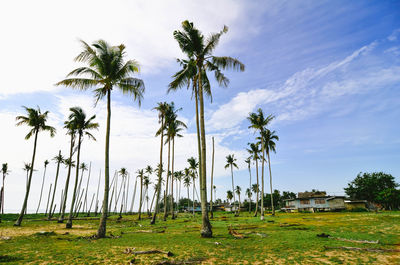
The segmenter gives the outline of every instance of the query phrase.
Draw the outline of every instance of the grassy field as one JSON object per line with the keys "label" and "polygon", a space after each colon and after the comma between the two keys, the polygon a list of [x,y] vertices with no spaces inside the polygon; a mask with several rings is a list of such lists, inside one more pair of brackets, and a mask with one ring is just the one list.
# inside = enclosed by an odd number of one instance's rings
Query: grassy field
{"label": "grassy field", "polygon": [[[75,220],[73,229],[65,230],[65,224],[59,224],[54,221],[44,221],[41,215],[28,215],[20,228],[11,226],[17,215],[6,215],[0,225],[0,263],[13,264],[129,264],[133,259],[135,264],[343,264],[400,264],[400,252],[371,252],[364,250],[326,249],[326,247],[355,247],[359,248],[400,250],[400,212],[385,212],[377,214],[373,213],[278,213],[277,217],[266,216],[264,222],[243,212],[239,218],[227,213],[217,213],[212,222],[214,237],[206,239],[199,237],[200,215],[194,218],[187,214],[181,214],[177,220],[159,221],[152,227],[148,219],[137,222],[137,216],[124,216],[121,220],[117,220],[117,216],[112,216],[108,223],[108,238],[96,240],[91,237],[96,231],[98,220]],[[165,254],[148,254],[136,255],[125,252],[150,250],[172,251],[173,256],[169,257]],[[347,241],[345,239],[374,241],[379,240],[378,244]],[[233,228],[240,238],[236,238],[229,233],[229,225]],[[330,234],[330,238],[316,237],[321,233]]]}

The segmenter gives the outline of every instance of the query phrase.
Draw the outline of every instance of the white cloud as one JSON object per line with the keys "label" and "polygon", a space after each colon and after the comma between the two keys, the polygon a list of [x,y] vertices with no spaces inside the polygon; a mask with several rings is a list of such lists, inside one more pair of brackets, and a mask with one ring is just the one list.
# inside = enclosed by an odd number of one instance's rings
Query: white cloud
{"label": "white cloud", "polygon": [[[174,58],[182,56],[178,46],[172,35],[173,31],[179,29],[183,20],[188,19],[192,21],[206,33],[219,31],[225,24],[230,26],[230,31],[221,43],[220,49],[234,49],[226,45],[233,39],[239,39],[242,33],[253,34],[257,32],[254,20],[262,10],[256,4],[245,1],[193,1],[175,0],[171,1],[153,0],[125,1],[121,0],[111,1],[102,0],[90,1],[58,1],[43,0],[39,1],[1,1],[0,6],[0,23],[2,27],[2,36],[3,40],[0,44],[0,49],[4,51],[0,68],[3,76],[8,76],[2,82],[0,90],[0,97],[10,94],[43,91],[54,91],[54,84],[63,78],[70,71],[77,66],[72,59],[79,53],[81,49],[78,39],[83,39],[89,43],[101,38],[115,45],[123,43],[127,46],[128,57],[137,59],[140,63],[142,72],[151,74],[167,66],[175,63]],[[253,16],[247,16],[251,12]]]}

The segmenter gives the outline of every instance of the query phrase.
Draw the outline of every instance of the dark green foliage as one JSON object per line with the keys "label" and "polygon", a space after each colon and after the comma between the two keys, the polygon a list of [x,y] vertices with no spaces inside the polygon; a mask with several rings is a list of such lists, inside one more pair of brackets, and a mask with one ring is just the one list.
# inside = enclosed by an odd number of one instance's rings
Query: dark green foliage
{"label": "dark green foliage", "polygon": [[375,203],[379,203],[383,205],[386,209],[394,208],[398,208],[400,204],[400,191],[395,188],[399,186],[395,181],[394,176],[382,172],[364,173],[360,172],[354,180],[348,184],[348,187],[344,189],[346,193],[349,197],[353,199],[364,200]]}

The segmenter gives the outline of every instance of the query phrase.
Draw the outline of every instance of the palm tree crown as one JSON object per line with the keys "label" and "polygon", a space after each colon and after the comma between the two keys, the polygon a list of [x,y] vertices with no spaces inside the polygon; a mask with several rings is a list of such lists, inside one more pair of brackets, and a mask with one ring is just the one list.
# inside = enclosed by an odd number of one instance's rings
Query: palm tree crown
{"label": "palm tree crown", "polygon": [[16,125],[18,126],[23,125],[27,125],[31,127],[33,127],[32,128],[25,137],[26,140],[31,139],[29,138],[37,132],[44,131],[49,131],[51,137],[54,137],[56,130],[54,127],[46,125],[47,120],[49,112],[50,111],[45,111],[43,114],[38,106],[37,109],[36,109],[23,106],[23,108],[27,111],[28,115],[29,116],[17,116],[16,119],[18,121]]}

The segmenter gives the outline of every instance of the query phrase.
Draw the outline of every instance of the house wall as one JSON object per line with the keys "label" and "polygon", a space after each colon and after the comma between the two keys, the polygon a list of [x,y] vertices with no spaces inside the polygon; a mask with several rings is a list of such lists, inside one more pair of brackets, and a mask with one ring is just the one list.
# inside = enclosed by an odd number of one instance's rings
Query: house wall
{"label": "house wall", "polygon": [[340,198],[334,198],[336,199],[332,199],[328,201],[329,203],[329,207],[332,209],[345,209],[344,199]]}
{"label": "house wall", "polygon": [[359,202],[355,203],[345,203],[345,206],[347,210],[359,209],[361,208],[365,209],[366,208],[366,204],[363,202]]}

